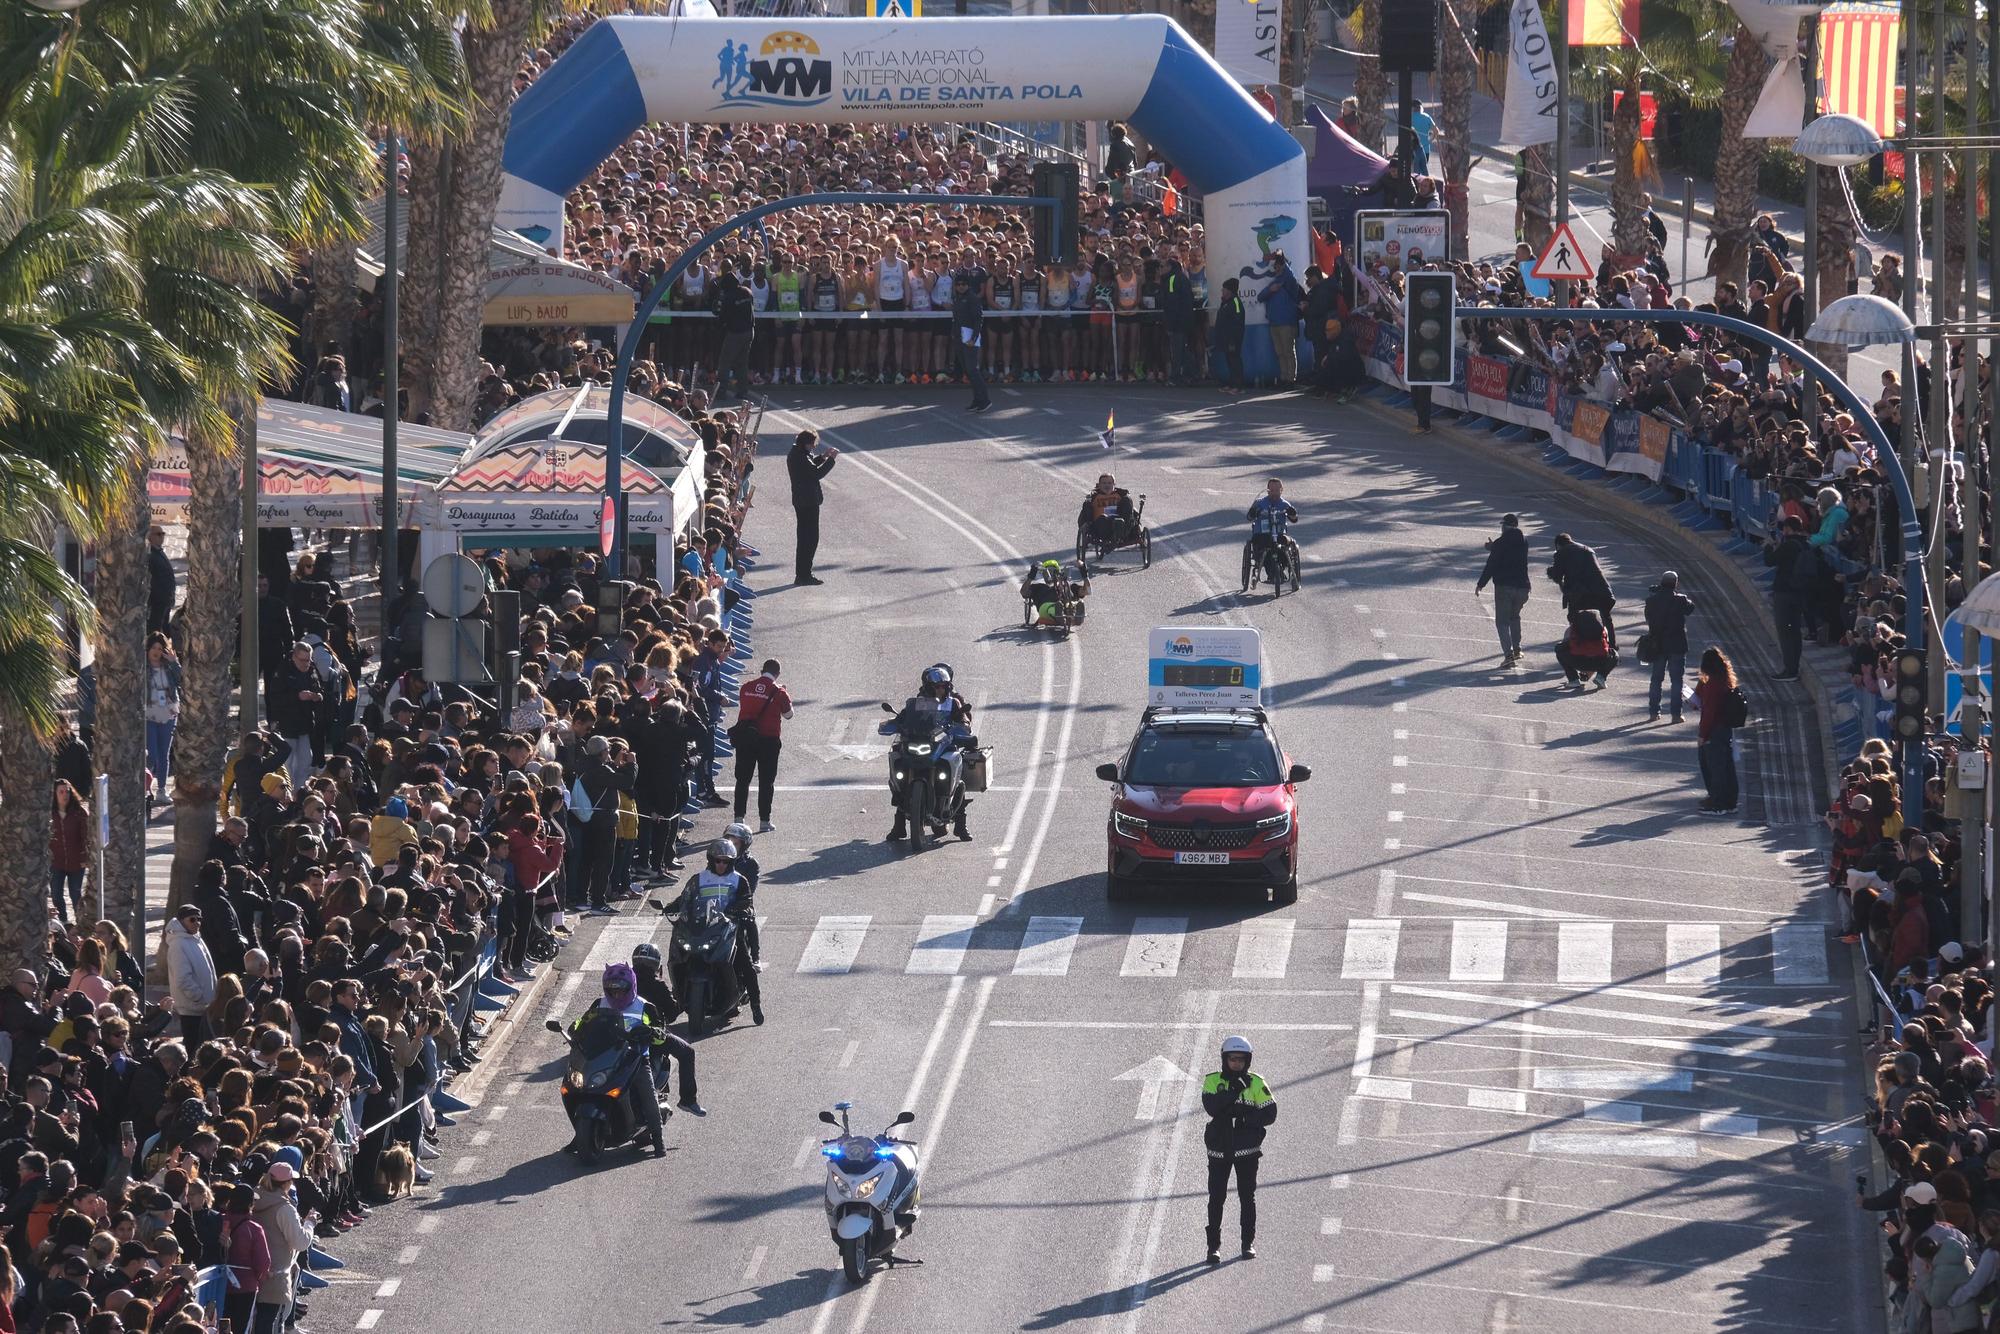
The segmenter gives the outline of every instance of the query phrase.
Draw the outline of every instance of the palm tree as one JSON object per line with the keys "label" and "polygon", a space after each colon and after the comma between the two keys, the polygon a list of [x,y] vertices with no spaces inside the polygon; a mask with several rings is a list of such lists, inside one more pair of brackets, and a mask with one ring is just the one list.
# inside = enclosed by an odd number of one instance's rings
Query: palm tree
{"label": "palm tree", "polygon": [[1469,40],[1474,8],[1470,0],[1445,0],[1439,75],[1439,110],[1436,139],[1437,156],[1443,169],[1453,258],[1465,258],[1469,250],[1469,177],[1472,161],[1470,135],[1471,97],[1479,69]]}
{"label": "palm tree", "polygon": [[1721,92],[1721,140],[1713,175],[1715,195],[1710,271],[1717,281],[1744,281],[1755,214],[1758,176],[1765,149],[1764,141],[1746,139],[1743,133],[1761,90],[1769,63],[1750,28],[1738,24]]}
{"label": "palm tree", "polygon": [[1623,256],[1644,257],[1647,243],[1644,179],[1651,169],[1640,138],[1640,96],[1648,77],[1662,93],[1668,84],[1687,101],[1698,106],[1713,104],[1721,95],[1722,81],[1713,56],[1720,33],[1713,27],[1717,9],[1705,0],[1643,0],[1637,45],[1603,48],[1606,57],[1599,85],[1623,91],[1613,118],[1614,172],[1611,195],[1613,218],[1612,246]]}
{"label": "palm tree", "polygon": [[1359,35],[1361,54],[1357,56],[1354,94],[1359,102],[1361,141],[1367,147],[1378,152],[1382,148],[1389,83],[1379,60],[1382,28],[1382,0],[1361,0],[1362,31]]}

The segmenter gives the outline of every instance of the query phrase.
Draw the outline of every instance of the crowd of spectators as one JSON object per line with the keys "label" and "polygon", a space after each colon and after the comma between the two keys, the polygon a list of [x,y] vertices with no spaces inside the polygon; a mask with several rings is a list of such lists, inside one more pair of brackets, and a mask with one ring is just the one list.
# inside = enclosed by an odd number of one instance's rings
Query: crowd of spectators
{"label": "crowd of spectators", "polygon": [[[42,969],[17,973],[0,999],[0,1292],[0,1330],[213,1332],[218,1314],[239,1334],[278,1334],[306,1313],[310,1249],[361,1223],[373,1208],[430,1181],[453,1105],[443,1091],[477,1060],[483,1025],[470,1002],[484,966],[517,983],[561,948],[567,908],[600,908],[679,868],[679,835],[703,798],[715,805],[712,774],[730,644],[721,620],[736,598],[754,443],[732,412],[711,413],[697,390],[683,410],[707,448],[700,525],[676,543],[667,569],[641,562],[620,609],[599,617],[603,572],[588,554],[486,552],[490,588],[520,595],[521,684],[512,706],[423,680],[415,638],[386,644],[381,667],[327,624],[352,626],[338,588],[310,558],[265,565],[269,624],[303,635],[266,678],[268,716],[227,759],[219,821],[204,861],[159,942],[168,987],[156,1004],[118,926],[86,918],[72,865],[89,811],[72,782],[59,783],[49,836],[62,855]],[[66,732],[60,771],[89,773],[88,733]],[[579,789],[595,807],[585,819],[572,810]]]}

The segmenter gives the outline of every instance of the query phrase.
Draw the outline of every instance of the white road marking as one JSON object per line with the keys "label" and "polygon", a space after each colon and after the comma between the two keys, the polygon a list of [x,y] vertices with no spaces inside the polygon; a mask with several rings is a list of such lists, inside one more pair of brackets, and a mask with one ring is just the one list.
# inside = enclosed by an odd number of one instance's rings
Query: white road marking
{"label": "white road marking", "polygon": [[925,916],[920,926],[916,942],[906,965],[906,974],[952,975],[959,971],[978,919],[969,915],[933,915]]}
{"label": "white road marking", "polygon": [[375,1293],[375,1299],[380,1300],[393,1297],[400,1288],[401,1278],[392,1278],[382,1282]]}
{"label": "white road marking", "polygon": [[1566,921],[1558,925],[1558,981],[1567,984],[1605,983],[1611,981],[1613,928],[1610,922]]}
{"label": "white road marking", "polygon": [[1355,919],[1348,923],[1342,970],[1342,978],[1368,980],[1387,980],[1394,977],[1401,925],[1400,919],[1375,920]]}
{"label": "white road marking", "polygon": [[422,1250],[421,1245],[412,1244],[402,1247],[398,1254],[396,1262],[399,1266],[407,1266],[415,1263]]}
{"label": "white road marking", "polygon": [[358,1330],[369,1330],[374,1328],[379,1322],[385,1313],[383,1309],[373,1308],[364,1311],[359,1318],[355,1327]]}
{"label": "white road marking", "polygon": [[872,918],[867,915],[853,916],[820,916],[795,971],[804,974],[836,975],[848,973],[857,958]]}
{"label": "white road marking", "polygon": [[1721,958],[1720,925],[1708,923],[1668,924],[1666,928],[1666,980],[1673,983],[1713,986],[1720,980]]}
{"label": "white road marking", "polygon": [[752,1285],[768,1253],[768,1245],[758,1245],[754,1249],[740,1280],[739,1287],[747,1288]]}
{"label": "white road marking", "polygon": [[1141,917],[1135,920],[1119,974],[1124,977],[1173,978],[1178,974],[1188,923],[1186,918]]}
{"label": "white road marking", "polygon": [[1469,1108],[1520,1113],[1526,1111],[1526,1094],[1519,1090],[1481,1087],[1468,1087],[1466,1091],[1466,1103]]}
{"label": "white road marking", "polygon": [[1463,909],[1473,909],[1509,916],[1550,920],[1577,919],[1585,915],[1562,910],[1538,908],[1485,899],[1406,892],[1401,896],[1406,903],[1424,903]]}
{"label": "white road marking", "polygon": [[1795,986],[1820,985],[1829,981],[1824,929],[1816,926],[1780,925],[1772,929],[1774,979],[1778,985]]}
{"label": "white road marking", "polygon": [[1702,1112],[1697,1119],[1701,1132],[1732,1136],[1753,1137],[1758,1135],[1759,1123],[1757,1118],[1738,1114],[1717,1112]]}
{"label": "white road marking", "polygon": [[1635,1157],[1692,1158],[1698,1156],[1698,1145],[1692,1137],[1658,1134],[1632,1134],[1537,1131],[1530,1134],[1530,1151],[1534,1153]]}
{"label": "white road marking", "polygon": [[792,1165],[794,1172],[803,1169],[813,1154],[819,1143],[816,1137],[809,1135],[802,1142],[799,1149],[795,1155]]}
{"label": "white road marking", "polygon": [[418,1233],[427,1235],[437,1230],[443,1220],[439,1214],[430,1214],[419,1220],[416,1229]]}
{"label": "white road marking", "polygon": [[1453,922],[1450,973],[1451,980],[1470,981],[1498,981],[1504,979],[1508,929],[1505,919],[1458,919]]}
{"label": "white road marking", "polygon": [[850,1068],[861,1044],[858,1038],[847,1042],[837,1067],[844,1070]]}
{"label": "white road marking", "polygon": [[1013,971],[1017,975],[1062,976],[1068,973],[1077,938],[1083,926],[1083,918],[1063,916],[1030,916]]}
{"label": "white road marking", "polygon": [[1264,919],[1245,922],[1240,929],[1232,973],[1237,979],[1281,979],[1285,976],[1296,923],[1293,919]]}
{"label": "white road marking", "polygon": [[1408,1100],[1412,1095],[1411,1081],[1370,1077],[1356,1081],[1356,1095],[1361,1097],[1385,1099]]}
{"label": "white road marking", "polygon": [[1639,1091],[1684,1092],[1692,1090],[1692,1075],[1686,1071],[1661,1071],[1608,1067],[1569,1067],[1557,1068],[1537,1067],[1532,1074],[1535,1090],[1562,1092],[1586,1090],[1597,1091],[1635,1092]]}
{"label": "white road marking", "polygon": [[1626,1123],[1640,1123],[1643,1119],[1643,1109],[1638,1105],[1628,1102],[1611,1101],[1586,1103],[1583,1109],[1583,1117],[1589,1120],[1612,1121]]}

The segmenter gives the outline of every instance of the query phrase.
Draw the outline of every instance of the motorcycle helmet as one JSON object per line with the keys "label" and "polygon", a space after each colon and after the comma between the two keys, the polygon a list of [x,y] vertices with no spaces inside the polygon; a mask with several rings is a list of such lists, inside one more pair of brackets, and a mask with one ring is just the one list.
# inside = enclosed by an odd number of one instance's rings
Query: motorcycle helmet
{"label": "motorcycle helmet", "polygon": [[603,992],[608,999],[623,996],[629,998],[636,990],[636,975],[630,965],[625,963],[614,963],[607,966],[604,971],[602,984]]}
{"label": "motorcycle helmet", "polygon": [[633,950],[630,963],[635,971],[656,975],[662,968],[662,956],[658,948],[650,943],[642,943]]}
{"label": "motorcycle helmet", "polygon": [[948,687],[952,685],[953,678],[949,667],[943,664],[937,664],[925,670],[922,681],[926,685],[942,685]]}
{"label": "motorcycle helmet", "polygon": [[720,861],[731,865],[736,860],[737,854],[735,847],[727,838],[720,838],[710,844],[707,853],[707,857],[710,862]]}
{"label": "motorcycle helmet", "polygon": [[1225,1038],[1221,1045],[1221,1055],[1225,1058],[1231,1055],[1240,1054],[1247,1058],[1252,1056],[1252,1046],[1245,1037],[1232,1035]]}
{"label": "motorcycle helmet", "polygon": [[727,826],[723,834],[724,839],[734,842],[738,856],[747,855],[751,847],[752,831],[746,823],[738,821]]}

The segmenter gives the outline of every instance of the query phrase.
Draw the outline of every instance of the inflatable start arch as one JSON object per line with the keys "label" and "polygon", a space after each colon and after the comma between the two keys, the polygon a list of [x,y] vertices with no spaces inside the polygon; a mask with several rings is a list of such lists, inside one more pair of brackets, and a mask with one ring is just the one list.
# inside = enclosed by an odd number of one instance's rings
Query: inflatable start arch
{"label": "inflatable start arch", "polygon": [[[612,17],[594,23],[516,102],[505,150],[499,224],[560,251],[564,198],[645,122],[890,122],[1128,120],[1203,196],[1211,302],[1225,277],[1238,276],[1249,299],[1270,273],[1269,250],[1285,247],[1298,273],[1310,262],[1305,155],[1299,144],[1169,18],[1141,16],[899,19],[755,19]],[[1259,335],[1245,347],[1252,368],[1270,365],[1269,341]],[[1262,307],[1250,298],[1249,319],[1261,323]]]}

